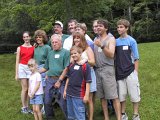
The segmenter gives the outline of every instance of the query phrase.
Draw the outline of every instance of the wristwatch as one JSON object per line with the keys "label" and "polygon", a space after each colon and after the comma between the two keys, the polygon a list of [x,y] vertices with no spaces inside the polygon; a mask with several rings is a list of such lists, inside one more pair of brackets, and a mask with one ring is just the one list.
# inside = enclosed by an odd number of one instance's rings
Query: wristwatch
{"label": "wristwatch", "polygon": [[102,44],[101,49],[104,49],[105,47],[105,45],[103,45]]}

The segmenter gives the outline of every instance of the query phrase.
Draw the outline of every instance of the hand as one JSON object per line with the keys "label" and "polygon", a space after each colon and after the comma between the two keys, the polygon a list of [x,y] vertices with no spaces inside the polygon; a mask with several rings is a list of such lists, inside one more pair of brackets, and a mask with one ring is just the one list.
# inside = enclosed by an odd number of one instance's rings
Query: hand
{"label": "hand", "polygon": [[80,61],[79,60],[78,65],[82,65],[88,61],[85,59],[84,59]]}
{"label": "hand", "polygon": [[94,43],[96,45],[99,47],[101,47],[101,40],[99,38],[95,40]]}
{"label": "hand", "polygon": [[65,100],[66,98],[66,90],[64,90],[63,97]]}
{"label": "hand", "polygon": [[34,94],[30,93],[28,93],[28,96],[32,99],[34,96]]}
{"label": "hand", "polygon": [[59,88],[61,84],[60,80],[59,82],[58,80],[54,85],[55,88]]}
{"label": "hand", "polygon": [[85,103],[89,102],[89,96],[85,95],[83,99],[84,104]]}

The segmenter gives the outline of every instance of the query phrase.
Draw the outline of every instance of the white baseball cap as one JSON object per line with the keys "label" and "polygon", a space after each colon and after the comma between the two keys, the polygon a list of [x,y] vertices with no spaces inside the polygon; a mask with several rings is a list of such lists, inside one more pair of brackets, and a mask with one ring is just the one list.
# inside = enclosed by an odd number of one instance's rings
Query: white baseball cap
{"label": "white baseball cap", "polygon": [[61,28],[63,28],[63,26],[62,22],[58,21],[56,21],[53,25],[57,24],[60,25]]}

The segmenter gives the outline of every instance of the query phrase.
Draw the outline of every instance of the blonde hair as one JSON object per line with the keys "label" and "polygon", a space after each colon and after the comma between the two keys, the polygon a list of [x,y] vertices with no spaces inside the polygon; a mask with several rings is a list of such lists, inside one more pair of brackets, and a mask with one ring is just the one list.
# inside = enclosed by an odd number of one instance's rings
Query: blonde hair
{"label": "blonde hair", "polygon": [[36,40],[37,35],[38,36],[42,36],[43,38],[43,43],[46,44],[47,44],[48,39],[47,36],[46,32],[44,30],[38,29],[40,30],[36,30],[34,34],[34,39]]}
{"label": "blonde hair", "polygon": [[36,66],[37,69],[38,65],[35,59],[31,58],[28,62],[27,66],[28,64],[28,66],[32,65]]}
{"label": "blonde hair", "polygon": [[82,48],[79,47],[74,45],[74,46],[71,47],[70,52],[74,50],[78,52],[80,55],[83,51]]}
{"label": "blonde hair", "polygon": [[87,27],[85,23],[77,23],[76,26],[76,28],[80,28],[85,31],[86,34],[87,28]]}

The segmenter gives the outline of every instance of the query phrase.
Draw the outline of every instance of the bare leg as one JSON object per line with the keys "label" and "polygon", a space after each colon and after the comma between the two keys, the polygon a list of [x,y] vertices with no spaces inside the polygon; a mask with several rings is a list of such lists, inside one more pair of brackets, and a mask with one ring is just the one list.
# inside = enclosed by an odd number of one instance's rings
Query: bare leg
{"label": "bare leg", "polygon": [[36,111],[38,119],[38,120],[42,120],[42,113],[40,109],[40,105],[36,105]]}
{"label": "bare leg", "polygon": [[103,120],[109,120],[108,109],[108,105],[106,99],[102,98],[104,99],[101,99],[102,109],[103,109],[104,117],[105,119]]}
{"label": "bare leg", "polygon": [[124,113],[125,113],[126,105],[126,101],[122,101],[124,102],[121,102],[121,112]]}
{"label": "bare leg", "polygon": [[93,120],[94,108],[94,93],[90,93],[89,98],[89,120]]}
{"label": "bare leg", "polygon": [[21,92],[21,96],[22,106],[24,107],[28,107],[28,79],[24,78],[25,79],[21,79],[21,85],[22,89]]}
{"label": "bare leg", "polygon": [[38,120],[38,117],[36,109],[36,105],[33,105],[33,111],[35,120]]}
{"label": "bare leg", "polygon": [[113,100],[113,104],[116,114],[117,120],[121,120],[121,111],[120,102],[118,98],[114,99]]}
{"label": "bare leg", "polygon": [[133,110],[134,114],[138,114],[139,105],[138,101],[137,103],[133,103]]}

